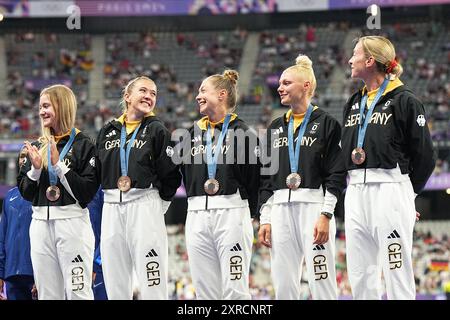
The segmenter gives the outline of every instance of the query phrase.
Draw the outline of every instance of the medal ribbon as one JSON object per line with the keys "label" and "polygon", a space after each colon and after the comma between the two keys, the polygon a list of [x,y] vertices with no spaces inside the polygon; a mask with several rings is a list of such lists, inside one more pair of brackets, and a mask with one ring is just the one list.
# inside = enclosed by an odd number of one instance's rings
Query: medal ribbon
{"label": "medal ribbon", "polygon": [[125,121],[121,129],[120,151],[121,171],[121,175],[123,176],[127,176],[128,172],[128,165],[131,148],[135,140],[137,133],[138,132],[141,125],[141,122],[134,131],[132,136],[128,143],[128,144],[125,152],[126,136],[127,136],[126,131],[126,126]]}
{"label": "medal ribbon", "polygon": [[[48,147],[47,155],[48,159],[48,165],[49,181],[51,186],[53,186],[57,184],[58,180],[58,178],[51,162],[51,146],[49,142]],[[59,156],[59,160],[62,161],[70,149],[74,141],[76,135],[76,131],[74,127],[71,131],[70,137],[68,141],[61,152]]]}
{"label": "medal ribbon", "polygon": [[[364,112],[368,97],[367,92],[362,98],[360,108],[360,115],[358,132],[358,136],[357,147],[361,148],[363,147],[364,139],[367,127],[373,112],[374,108],[384,92],[388,84],[389,80],[386,78],[383,82],[378,91],[365,117]],[[361,123],[363,118],[364,117],[364,124],[361,127]]]}
{"label": "medal ribbon", "polygon": [[299,160],[301,144],[302,139],[306,130],[306,127],[308,123],[313,110],[313,105],[309,104],[305,117],[300,127],[298,136],[295,148],[295,153],[294,150],[294,143],[293,139],[294,133],[294,117],[292,113],[291,115],[288,127],[288,141],[289,157],[290,163],[291,173],[297,173],[298,169]]}
{"label": "medal ribbon", "polygon": [[231,117],[231,114],[227,114],[224,120],[223,127],[217,142],[215,150],[214,157],[212,155],[212,146],[211,127],[209,122],[206,136],[207,148],[207,161],[208,175],[209,179],[214,179],[216,174],[218,157],[221,152],[220,152],[226,132],[227,132]]}

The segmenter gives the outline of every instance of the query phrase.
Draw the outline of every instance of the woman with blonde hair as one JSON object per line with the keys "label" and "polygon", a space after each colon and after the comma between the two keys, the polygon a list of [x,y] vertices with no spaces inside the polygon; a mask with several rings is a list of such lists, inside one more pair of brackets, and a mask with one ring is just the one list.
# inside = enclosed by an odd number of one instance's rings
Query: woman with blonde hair
{"label": "woman with blonde hair", "polygon": [[336,228],[334,216],[335,206],[345,186],[345,175],[340,146],[341,128],[337,121],[324,111],[311,103],[316,87],[316,81],[311,61],[307,56],[299,55],[296,60],[296,64],[284,70],[279,80],[278,91],[282,104],[291,107],[287,113],[273,121],[267,131],[267,143],[272,162],[278,160],[279,171],[271,175],[262,175],[259,202],[261,216],[258,237],[260,242],[271,249],[271,273],[275,291],[276,299],[299,300],[301,295],[300,289],[303,260],[306,259],[307,278],[313,299],[337,299],[337,290],[335,264],[335,238]]}
{"label": "woman with blonde hair", "polygon": [[96,174],[95,161],[95,146],[87,136],[74,127],[77,107],[76,99],[71,89],[63,85],[54,85],[40,91],[39,114],[41,119],[42,135],[35,143],[25,142],[28,153],[27,161],[21,168],[18,178],[18,187],[23,197],[32,202],[33,217],[30,228],[31,255],[38,298],[42,300],[58,300],[66,298],[70,300],[93,299],[93,293],[91,288],[94,246],[94,236],[90,222],[87,206],[94,196],[99,186]]}
{"label": "woman with blonde hair", "polygon": [[246,123],[236,115],[238,71],[227,70],[220,74],[212,75],[202,81],[196,99],[204,117],[197,121],[190,130],[185,149],[188,154],[182,166],[183,177],[188,199],[188,210],[186,222],[186,244],[189,257],[189,264],[197,299],[217,300],[222,299],[250,299],[249,284],[249,276],[253,237],[253,231],[251,217],[256,215],[257,193],[259,182],[259,163],[255,154],[257,143],[256,135],[252,133]]}
{"label": "woman with blonde hair", "polygon": [[118,118],[106,124],[101,130],[97,139],[97,147],[100,177],[104,195],[103,213],[100,245],[101,249],[103,273],[108,299],[113,300],[131,300],[133,296],[133,271],[136,272],[137,280],[142,299],[168,299],[168,242],[164,216],[172,198],[181,182],[179,167],[170,159],[173,154],[170,132],[153,112],[156,105],[157,87],[153,80],[143,75],[130,81],[124,89],[122,103],[125,112]]}
{"label": "woman with blonde hair", "polygon": [[413,230],[416,218],[414,198],[422,190],[433,170],[435,159],[428,127],[426,123],[424,106],[399,78],[403,70],[401,65],[396,59],[395,48],[389,40],[380,36],[367,36],[358,39],[349,63],[351,70],[351,78],[363,79],[365,86],[350,97],[344,108],[344,127],[342,135],[342,144],[345,166],[348,173],[349,183],[345,199],[345,223],[347,262],[348,274],[354,299],[381,299],[381,271],[383,271],[388,299],[415,299],[415,284],[412,261]]}

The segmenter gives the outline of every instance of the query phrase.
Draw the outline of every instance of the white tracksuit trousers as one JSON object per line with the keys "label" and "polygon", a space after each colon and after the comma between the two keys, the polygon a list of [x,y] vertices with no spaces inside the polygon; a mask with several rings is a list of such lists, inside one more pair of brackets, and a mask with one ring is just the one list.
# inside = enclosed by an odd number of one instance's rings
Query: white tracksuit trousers
{"label": "white tracksuit trousers", "polygon": [[415,212],[414,193],[410,180],[401,182],[352,184],[347,187],[345,202],[345,223],[347,266],[350,283],[354,299],[381,299],[381,270],[383,271],[388,299],[415,299],[415,285],[412,262],[413,230],[416,216]]}
{"label": "white tracksuit trousers", "polygon": [[306,261],[306,271],[312,298],[316,300],[337,300],[337,288],[335,264],[335,244],[336,226],[334,217],[330,220],[329,239],[324,245],[313,245],[313,237],[314,227],[321,214],[322,203],[291,202],[287,203],[273,204],[271,214],[271,234],[272,238],[271,259],[271,273],[275,291],[276,299],[293,300],[301,299],[300,284],[304,257]]}
{"label": "white tracksuit trousers", "polygon": [[38,293],[38,300],[94,300],[93,293],[91,286],[92,282],[93,260],[95,240],[88,213],[82,216],[74,218],[47,220],[33,219],[30,226],[31,258],[33,267],[35,283]]}
{"label": "white tracksuit trousers", "polygon": [[186,243],[191,274],[196,293],[197,299],[206,300],[236,300],[251,299],[249,288],[249,276],[252,248],[252,244],[254,237],[249,208],[245,207],[242,208],[215,209],[188,211],[185,230],[186,236]]}
{"label": "white tracksuit trousers", "polygon": [[107,295],[110,300],[131,300],[133,296],[133,269],[135,270],[141,298],[145,300],[155,299],[162,300],[168,299],[168,240],[161,199],[156,189],[151,189],[138,199],[122,203],[104,203],[101,231],[101,245],[103,273]]}

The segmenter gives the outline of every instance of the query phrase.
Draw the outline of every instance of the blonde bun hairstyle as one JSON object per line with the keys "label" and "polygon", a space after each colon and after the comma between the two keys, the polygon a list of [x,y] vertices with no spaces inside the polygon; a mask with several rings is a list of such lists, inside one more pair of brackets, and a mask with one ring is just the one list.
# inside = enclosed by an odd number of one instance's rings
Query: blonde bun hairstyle
{"label": "blonde bun hairstyle", "polygon": [[296,64],[286,69],[286,70],[290,70],[296,73],[302,80],[310,82],[310,89],[308,93],[309,98],[313,97],[314,95],[317,84],[316,79],[312,65],[312,61],[307,55],[299,54],[295,60]]}
{"label": "blonde bun hairstyle", "polygon": [[221,75],[217,74],[211,76],[207,78],[212,84],[216,90],[226,90],[228,94],[226,104],[227,102],[227,110],[232,113],[236,109],[237,99],[237,82],[239,78],[239,73],[235,70],[229,69],[224,71]]}
{"label": "blonde bun hairstyle", "polygon": [[308,56],[301,54],[299,54],[295,60],[296,65],[297,65],[300,67],[307,69],[312,69],[312,62]]}
{"label": "blonde bun hairstyle", "polygon": [[235,70],[234,70],[228,69],[230,70],[225,70],[222,75],[223,75],[224,78],[230,81],[232,85],[236,86],[239,78],[239,73]]}

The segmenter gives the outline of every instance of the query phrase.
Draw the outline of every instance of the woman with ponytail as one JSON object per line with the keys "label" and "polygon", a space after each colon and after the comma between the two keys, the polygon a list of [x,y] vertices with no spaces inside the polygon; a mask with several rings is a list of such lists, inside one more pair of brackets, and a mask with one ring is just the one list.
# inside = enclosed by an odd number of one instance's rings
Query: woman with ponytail
{"label": "woman with ponytail", "polygon": [[335,264],[335,238],[336,228],[334,214],[336,204],[345,186],[345,175],[340,145],[341,128],[337,121],[320,108],[310,103],[316,88],[316,81],[311,61],[307,56],[299,55],[296,60],[296,64],[286,69],[280,77],[278,91],[282,104],[291,107],[287,113],[273,121],[267,131],[267,143],[271,161],[267,166],[279,168],[277,172],[261,176],[261,183],[259,199],[260,215],[260,226],[258,237],[260,242],[271,249],[272,278],[277,299],[299,300],[301,295],[300,287],[303,259],[306,261],[307,276],[312,298],[332,300],[337,299],[337,290]]}
{"label": "woman with ponytail", "polygon": [[222,74],[213,75],[203,80],[196,98],[200,108],[200,113],[205,116],[197,121],[190,130],[185,144],[183,159],[182,172],[188,198],[188,210],[186,224],[186,242],[191,274],[198,299],[216,300],[221,299],[250,299],[249,284],[249,275],[253,237],[253,231],[251,217],[256,214],[260,168],[257,156],[258,150],[256,134],[252,133],[246,123],[234,113],[236,109],[238,71],[227,70]]}
{"label": "woman with ponytail", "polygon": [[344,127],[342,137],[342,144],[345,166],[348,173],[349,183],[345,199],[345,222],[347,265],[352,294],[355,299],[380,299],[382,294],[381,285],[381,271],[383,271],[388,299],[415,299],[415,284],[412,260],[413,230],[416,218],[414,199],[424,187],[434,168],[435,160],[429,131],[426,121],[424,106],[399,78],[403,70],[401,65],[396,59],[395,48],[389,40],[380,36],[367,36],[358,39],[349,63],[352,78],[363,79],[365,86],[350,97],[344,108]]}
{"label": "woman with ponytail", "polygon": [[90,138],[75,128],[75,122],[77,105],[75,96],[71,89],[63,85],[54,85],[41,91],[39,105],[39,114],[41,119],[42,135],[35,143],[25,142],[25,146],[28,152],[28,157],[21,169],[18,178],[18,186],[23,198],[32,202],[33,218],[30,227],[31,257],[39,300],[61,300],[66,298],[70,300],[93,299],[93,293],[91,289],[94,247],[94,236],[90,221],[87,206],[94,196],[99,186],[96,174],[95,147]]}

